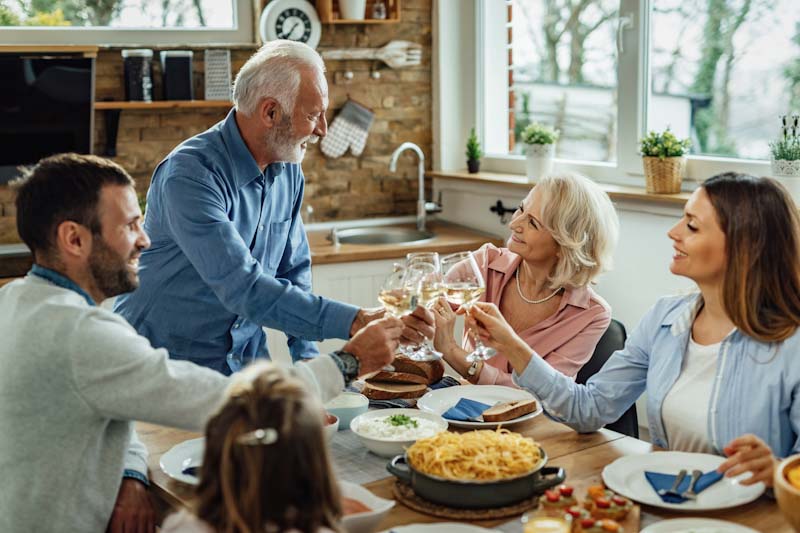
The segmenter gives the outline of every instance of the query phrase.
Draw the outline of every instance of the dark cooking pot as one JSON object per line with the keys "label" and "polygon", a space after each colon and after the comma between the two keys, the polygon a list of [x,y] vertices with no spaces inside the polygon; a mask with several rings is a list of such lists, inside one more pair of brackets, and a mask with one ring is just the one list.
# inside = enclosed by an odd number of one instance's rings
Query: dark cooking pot
{"label": "dark cooking pot", "polygon": [[529,498],[563,482],[565,478],[565,470],[559,467],[545,467],[547,456],[542,449],[543,458],[538,467],[527,473],[513,478],[489,481],[459,481],[426,474],[417,470],[407,462],[407,455],[397,455],[387,465],[387,470],[403,482],[410,484],[414,492],[420,497],[430,502],[454,508],[491,508],[507,506]]}

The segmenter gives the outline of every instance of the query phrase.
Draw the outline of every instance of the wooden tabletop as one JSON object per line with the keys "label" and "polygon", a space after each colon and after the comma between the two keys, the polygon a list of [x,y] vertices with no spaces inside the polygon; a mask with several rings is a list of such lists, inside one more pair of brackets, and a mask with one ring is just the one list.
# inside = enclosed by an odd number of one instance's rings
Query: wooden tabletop
{"label": "wooden tabletop", "polygon": [[[587,434],[580,434],[541,415],[527,423],[515,426],[515,430],[533,438],[545,449],[549,457],[548,465],[563,467],[567,473],[567,482],[576,488],[576,494],[583,495],[588,486],[600,483],[602,469],[621,456],[650,453],[655,450],[649,443],[608,430]],[[170,479],[160,470],[159,463],[160,456],[176,444],[190,438],[196,438],[198,434],[138,422],[137,430],[141,439],[147,446],[150,452],[149,463],[151,480],[154,494],[166,505],[175,509],[184,506],[191,496],[191,487]],[[697,516],[716,518],[742,524],[761,532],[778,533],[789,533],[793,531],[780,512],[774,500],[763,496],[754,502],[734,509],[696,514],[675,512],[648,506],[641,506],[641,528],[664,519]],[[428,523],[448,521],[416,512],[398,503],[390,512],[378,529],[380,530],[411,523]],[[392,488],[394,478],[387,478],[364,485],[381,498],[393,499]],[[473,522],[483,527],[490,528],[511,520],[507,519]]]}
{"label": "wooden tabletop", "polygon": [[[503,246],[503,240],[491,235],[457,225],[440,222],[428,222],[428,229],[436,235],[432,238],[414,243],[391,244],[379,245],[373,244],[367,245],[345,244],[334,246],[327,239],[330,231],[309,231],[308,236],[313,265],[384,259],[401,257],[410,252],[438,252],[442,254],[464,251],[476,250],[482,245],[489,242],[498,246]],[[414,228],[415,224],[401,224],[393,227]],[[363,227],[371,227],[370,221],[365,219]]]}

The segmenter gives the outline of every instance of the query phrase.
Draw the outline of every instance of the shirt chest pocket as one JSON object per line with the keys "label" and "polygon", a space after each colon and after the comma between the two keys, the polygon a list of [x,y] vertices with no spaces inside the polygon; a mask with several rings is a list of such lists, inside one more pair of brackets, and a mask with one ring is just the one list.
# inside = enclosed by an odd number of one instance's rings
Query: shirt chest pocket
{"label": "shirt chest pocket", "polygon": [[265,252],[267,266],[270,272],[274,273],[278,267],[288,244],[288,238],[291,225],[291,218],[283,221],[269,223],[266,247],[266,254]]}

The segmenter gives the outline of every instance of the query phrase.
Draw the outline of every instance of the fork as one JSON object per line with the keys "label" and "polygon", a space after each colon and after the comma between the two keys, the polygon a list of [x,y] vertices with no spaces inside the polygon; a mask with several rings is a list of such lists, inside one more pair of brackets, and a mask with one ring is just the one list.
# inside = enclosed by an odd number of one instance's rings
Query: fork
{"label": "fork", "polygon": [[336,49],[323,51],[321,55],[325,60],[345,60],[374,59],[382,61],[390,67],[394,69],[420,65],[421,64],[422,48],[419,44],[407,41],[398,41],[391,41],[382,47],[375,49]]}
{"label": "fork", "polygon": [[698,470],[693,470],[691,480],[688,489],[679,494],[683,498],[690,500],[696,500],[697,494],[695,491],[695,485],[702,475],[702,471]]}
{"label": "fork", "polygon": [[678,474],[671,488],[669,489],[659,489],[657,493],[661,496],[670,495],[681,497],[681,493],[678,492],[678,488],[686,476],[688,471],[682,468]]}

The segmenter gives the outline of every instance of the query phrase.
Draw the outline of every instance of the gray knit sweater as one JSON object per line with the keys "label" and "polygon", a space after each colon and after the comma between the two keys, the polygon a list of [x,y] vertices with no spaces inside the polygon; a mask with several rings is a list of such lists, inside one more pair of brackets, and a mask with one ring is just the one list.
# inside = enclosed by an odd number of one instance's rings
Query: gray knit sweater
{"label": "gray knit sweater", "polygon": [[[33,532],[104,532],[112,512],[125,467],[146,472],[146,451],[136,442],[132,419],[199,431],[222,399],[228,380],[218,373],[187,362],[169,360],[166,350],[154,348],[121,317],[103,308],[89,306],[81,295],[32,275],[0,288],[0,487],[0,533]],[[345,383],[332,358],[324,356],[297,366],[297,373],[324,401],[341,391]]]}

